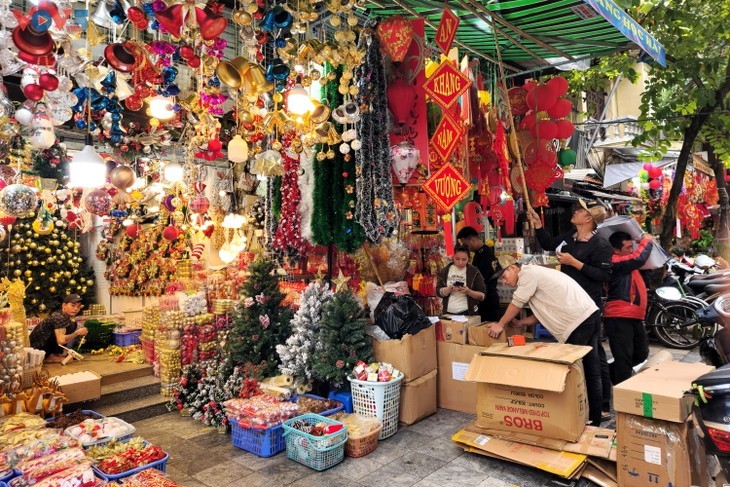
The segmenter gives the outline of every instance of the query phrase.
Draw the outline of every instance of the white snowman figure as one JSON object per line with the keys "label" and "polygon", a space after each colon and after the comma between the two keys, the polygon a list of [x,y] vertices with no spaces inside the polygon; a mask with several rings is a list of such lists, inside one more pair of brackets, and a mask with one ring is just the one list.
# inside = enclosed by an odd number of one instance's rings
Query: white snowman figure
{"label": "white snowman figure", "polygon": [[43,150],[50,148],[55,142],[56,138],[53,127],[53,124],[49,117],[44,113],[38,113],[33,116],[31,123],[32,132],[30,137],[30,141],[33,148]]}
{"label": "white snowman figure", "polygon": [[15,112],[14,116],[18,123],[24,126],[30,126],[32,120],[34,116],[36,102],[26,100]]}
{"label": "white snowman figure", "polygon": [[38,84],[39,77],[39,73],[35,69],[31,68],[24,68],[22,73],[20,82],[22,89],[31,84]]}

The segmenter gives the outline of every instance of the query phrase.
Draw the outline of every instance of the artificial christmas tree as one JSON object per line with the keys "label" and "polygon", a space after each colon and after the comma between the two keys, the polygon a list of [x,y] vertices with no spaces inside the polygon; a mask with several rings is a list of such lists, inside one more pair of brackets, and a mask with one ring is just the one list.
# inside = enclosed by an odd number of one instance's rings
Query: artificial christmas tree
{"label": "artificial christmas tree", "polygon": [[65,144],[57,142],[48,149],[33,152],[33,162],[32,171],[42,178],[52,178],[61,181],[68,176],[68,163],[70,159],[67,154]]}
{"label": "artificial christmas tree", "polygon": [[318,342],[323,305],[330,300],[333,294],[328,285],[312,281],[304,291],[301,297],[300,306],[291,322],[292,328],[292,334],[286,341],[286,345],[277,345],[277,351],[281,360],[279,369],[282,374],[294,376],[297,383],[311,382],[312,378],[312,365],[315,348]]}
{"label": "artificial christmas tree", "polygon": [[345,384],[347,376],[353,369],[356,363],[360,360],[368,363],[373,361],[372,341],[365,331],[366,321],[362,316],[362,310],[352,291],[344,286],[338,286],[337,291],[329,301],[324,304],[319,337],[321,348],[315,351],[313,359],[313,374],[316,379],[328,383],[337,388]]}
{"label": "artificial christmas tree", "polygon": [[269,260],[260,259],[249,265],[249,274],[242,287],[243,300],[236,310],[229,338],[229,356],[226,370],[231,371],[234,366],[243,365],[258,367],[259,375],[263,377],[276,375],[279,359],[275,345],[283,343],[291,334],[292,311],[281,304],[285,297],[279,288],[278,278],[274,275],[275,263]]}

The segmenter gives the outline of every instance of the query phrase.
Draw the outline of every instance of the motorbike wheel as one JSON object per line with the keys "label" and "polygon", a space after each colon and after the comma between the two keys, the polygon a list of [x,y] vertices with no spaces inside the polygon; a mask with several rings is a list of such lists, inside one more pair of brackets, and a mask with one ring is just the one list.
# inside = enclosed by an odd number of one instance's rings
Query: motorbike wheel
{"label": "motorbike wheel", "polygon": [[714,335],[717,330],[717,325],[713,323],[708,325],[696,324],[688,326],[680,326],[696,318],[695,310],[699,309],[697,305],[684,302],[667,303],[661,310],[656,313],[654,331],[659,341],[667,347],[687,350],[695,348],[700,342],[702,337]]}

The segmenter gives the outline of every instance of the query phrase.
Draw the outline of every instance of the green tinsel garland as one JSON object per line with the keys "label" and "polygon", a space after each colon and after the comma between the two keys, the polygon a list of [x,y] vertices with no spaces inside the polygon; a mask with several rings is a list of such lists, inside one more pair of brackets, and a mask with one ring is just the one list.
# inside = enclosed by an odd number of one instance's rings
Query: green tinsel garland
{"label": "green tinsel garland", "polygon": [[273,176],[271,182],[273,186],[273,193],[274,197],[271,203],[271,207],[272,213],[276,221],[280,219],[282,198],[281,191],[281,183],[282,179],[281,176]]}
{"label": "green tinsel garland", "polygon": [[[315,158],[313,163],[314,173],[313,206],[313,211],[311,224],[312,236],[313,242],[317,245],[325,246],[332,242],[332,227],[331,222],[333,218],[331,200],[328,194],[332,187],[333,173],[333,165],[327,160],[320,161]],[[319,153],[322,149],[321,145],[316,147],[315,153]]]}

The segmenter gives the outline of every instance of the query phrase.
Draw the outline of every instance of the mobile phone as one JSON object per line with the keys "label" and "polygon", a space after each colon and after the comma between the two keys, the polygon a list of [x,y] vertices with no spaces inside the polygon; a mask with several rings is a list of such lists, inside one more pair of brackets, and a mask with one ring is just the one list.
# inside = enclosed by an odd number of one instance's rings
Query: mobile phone
{"label": "mobile phone", "polygon": [[457,281],[453,283],[454,288],[455,287],[463,287],[465,282]]}

